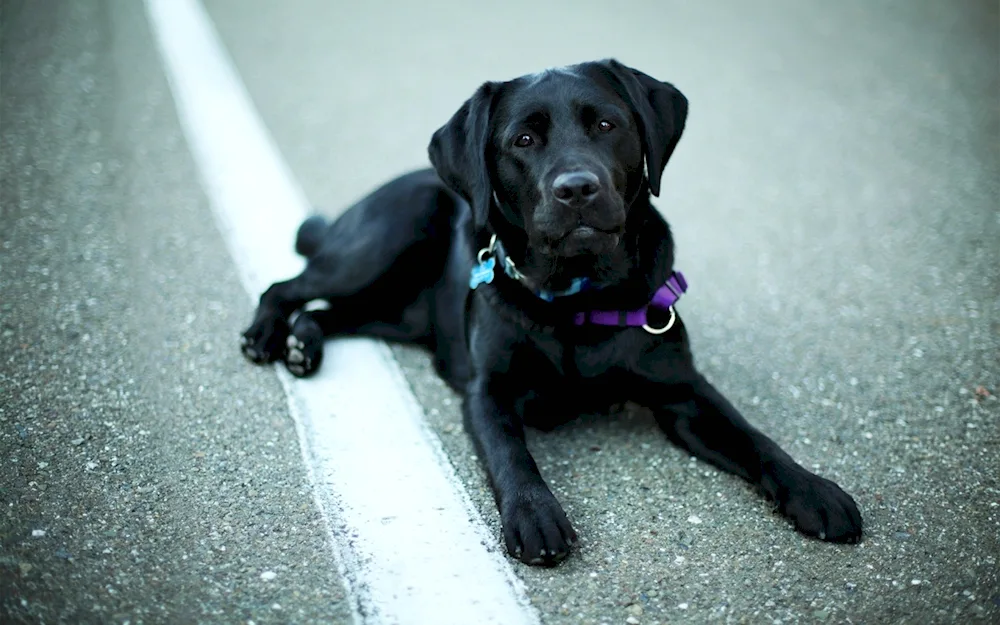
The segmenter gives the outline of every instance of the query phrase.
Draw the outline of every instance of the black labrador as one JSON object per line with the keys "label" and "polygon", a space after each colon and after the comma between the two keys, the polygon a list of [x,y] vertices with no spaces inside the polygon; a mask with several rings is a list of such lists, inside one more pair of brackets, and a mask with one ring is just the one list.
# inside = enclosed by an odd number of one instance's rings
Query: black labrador
{"label": "black labrador", "polygon": [[[433,354],[437,371],[463,398],[464,421],[492,483],[508,553],[526,563],[552,565],[567,555],[577,536],[526,447],[524,426],[550,428],[581,413],[594,413],[630,401],[649,408],[668,437],[687,451],[757,485],[803,533],[828,541],[855,542],[862,536],[862,520],[855,502],[836,483],[809,472],[746,420],[695,368],[684,325],[673,304],[687,286],[674,268],[674,248],[669,227],[649,201],[660,192],[662,172],[684,130],[689,103],[675,87],[610,59],[483,85],[432,138],[428,151],[433,168],[398,177],[359,201],[332,224],[313,216],[300,227],[295,248],[309,260],[300,276],[273,285],[262,295],[255,319],[242,338],[243,353],[255,363],[282,360],[293,374],[306,377],[320,366],[324,337],[355,334],[425,345]],[[315,311],[304,306],[312,300],[325,300],[329,306]]]}

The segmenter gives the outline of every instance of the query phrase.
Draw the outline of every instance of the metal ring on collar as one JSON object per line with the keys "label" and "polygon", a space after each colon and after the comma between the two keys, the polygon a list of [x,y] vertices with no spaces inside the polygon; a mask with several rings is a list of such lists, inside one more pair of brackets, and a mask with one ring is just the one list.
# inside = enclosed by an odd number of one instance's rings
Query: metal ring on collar
{"label": "metal ring on collar", "polygon": [[675,322],[676,316],[673,306],[671,306],[667,309],[670,313],[670,318],[664,327],[657,329],[652,327],[647,324],[643,324],[642,328],[649,333],[655,335],[659,335],[664,333],[671,329]]}
{"label": "metal ring on collar", "polygon": [[477,258],[477,262],[481,264],[484,260],[484,256],[488,254],[492,254],[495,250],[497,235],[493,234],[491,237],[490,242],[488,247],[482,248],[478,251]]}

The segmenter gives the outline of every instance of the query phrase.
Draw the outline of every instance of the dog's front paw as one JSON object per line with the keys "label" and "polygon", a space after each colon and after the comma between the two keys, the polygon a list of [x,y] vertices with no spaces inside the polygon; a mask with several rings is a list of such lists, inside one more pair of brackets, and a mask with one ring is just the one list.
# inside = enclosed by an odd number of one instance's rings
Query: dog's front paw
{"label": "dog's front paw", "polygon": [[284,352],[286,339],[288,335],[288,325],[283,319],[263,318],[258,318],[242,336],[240,342],[242,352],[249,360],[257,364],[263,364],[271,362],[281,357]]}
{"label": "dog's front paw", "polygon": [[785,479],[785,487],[779,491],[778,500],[779,510],[793,521],[796,526],[801,532],[827,541],[851,543],[860,541],[862,534],[862,517],[854,500],[834,482],[803,470]]}
{"label": "dog's front paw", "polygon": [[504,537],[508,553],[523,562],[532,565],[553,566],[566,557],[577,540],[577,536],[559,503],[544,484],[523,488],[502,505],[501,512]]}

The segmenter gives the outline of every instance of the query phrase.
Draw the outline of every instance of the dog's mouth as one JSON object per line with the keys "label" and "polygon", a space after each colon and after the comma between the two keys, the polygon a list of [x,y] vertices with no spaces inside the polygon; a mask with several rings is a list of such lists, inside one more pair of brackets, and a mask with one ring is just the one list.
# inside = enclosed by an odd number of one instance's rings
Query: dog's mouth
{"label": "dog's mouth", "polygon": [[621,239],[623,228],[604,229],[588,224],[580,224],[562,236],[552,242],[551,247],[556,254],[568,257],[573,256],[602,254],[617,247]]}
{"label": "dog's mouth", "polygon": [[618,227],[610,229],[604,229],[591,225],[581,224],[566,234],[563,239],[570,237],[590,237],[604,235],[608,235],[617,237],[621,235],[622,228]]}
{"label": "dog's mouth", "polygon": [[542,236],[529,246],[525,271],[533,283],[547,291],[563,291],[571,287],[574,280],[587,277],[591,284],[609,285],[617,283],[627,277],[629,265],[623,242],[625,231],[625,225],[606,227],[580,221],[566,231],[546,237]]}

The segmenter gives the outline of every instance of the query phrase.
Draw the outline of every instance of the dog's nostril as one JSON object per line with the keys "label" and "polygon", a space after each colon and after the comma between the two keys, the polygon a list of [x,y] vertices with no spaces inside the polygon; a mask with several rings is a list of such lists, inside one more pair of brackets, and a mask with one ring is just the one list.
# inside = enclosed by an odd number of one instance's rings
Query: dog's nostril
{"label": "dog's nostril", "polygon": [[600,190],[600,183],[596,175],[590,172],[579,171],[560,174],[553,182],[553,194],[558,200],[566,202],[588,200],[597,194]]}

